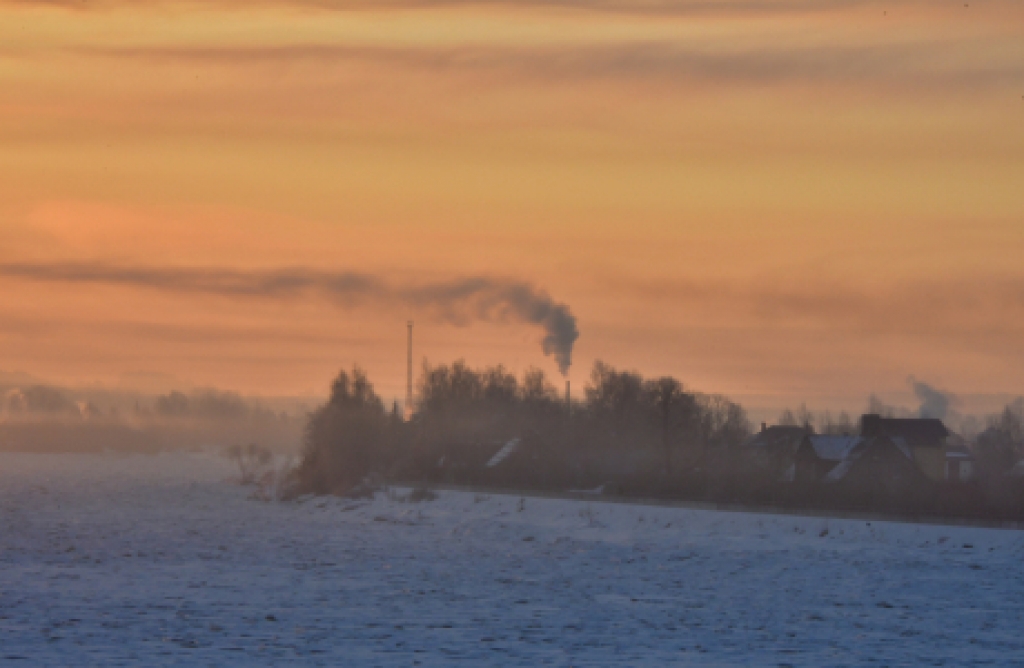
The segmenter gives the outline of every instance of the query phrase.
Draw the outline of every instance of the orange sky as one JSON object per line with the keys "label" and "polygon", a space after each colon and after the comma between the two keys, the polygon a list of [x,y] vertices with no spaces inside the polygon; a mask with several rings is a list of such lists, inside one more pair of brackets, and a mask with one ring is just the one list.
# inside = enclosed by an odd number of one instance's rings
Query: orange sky
{"label": "orange sky", "polygon": [[[110,266],[357,272],[408,287],[480,276],[529,282],[571,308],[580,328],[571,377],[582,382],[594,359],[680,378],[693,387],[776,405],[801,401],[860,409],[868,392],[904,392],[910,374],[956,392],[1022,392],[1024,319],[1024,5],[1016,0],[850,2],[689,0],[670,2],[495,0],[488,2],[121,2],[0,2],[0,264],[97,263]],[[416,319],[418,355],[558,370],[541,351],[539,327],[513,321],[449,323],[415,304],[366,303],[347,308],[315,294],[284,298],[238,297],[76,281],[40,281],[0,274],[0,370],[20,370],[64,382],[105,382],[144,371],[258,394],[321,392],[339,367],[359,361],[386,395],[402,393],[405,320]]]}

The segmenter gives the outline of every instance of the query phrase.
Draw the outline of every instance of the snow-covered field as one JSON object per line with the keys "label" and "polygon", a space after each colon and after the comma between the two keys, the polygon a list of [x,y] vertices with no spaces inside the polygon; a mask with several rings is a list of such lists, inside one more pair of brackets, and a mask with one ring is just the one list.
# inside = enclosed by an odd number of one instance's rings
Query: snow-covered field
{"label": "snow-covered field", "polygon": [[0,664],[66,666],[450,665],[834,665],[1024,665],[1024,532],[731,513],[447,492],[432,502],[404,503],[379,496],[375,501],[316,499],[286,504],[250,499],[252,490],[224,482],[232,472],[226,460],[185,454],[139,457],[0,455]]}

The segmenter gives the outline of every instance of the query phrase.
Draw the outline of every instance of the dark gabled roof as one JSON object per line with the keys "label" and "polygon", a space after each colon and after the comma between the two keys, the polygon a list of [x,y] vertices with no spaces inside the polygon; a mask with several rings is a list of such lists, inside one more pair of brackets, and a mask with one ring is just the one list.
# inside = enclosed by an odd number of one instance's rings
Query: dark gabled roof
{"label": "dark gabled roof", "polygon": [[747,443],[748,447],[767,448],[798,444],[809,434],[808,430],[803,427],[797,426],[778,426],[766,427],[752,437]]}
{"label": "dark gabled roof", "polygon": [[867,437],[883,434],[895,439],[901,439],[909,445],[914,446],[942,446],[950,433],[941,420],[932,418],[885,418],[872,414],[862,416],[861,424],[861,435]]}

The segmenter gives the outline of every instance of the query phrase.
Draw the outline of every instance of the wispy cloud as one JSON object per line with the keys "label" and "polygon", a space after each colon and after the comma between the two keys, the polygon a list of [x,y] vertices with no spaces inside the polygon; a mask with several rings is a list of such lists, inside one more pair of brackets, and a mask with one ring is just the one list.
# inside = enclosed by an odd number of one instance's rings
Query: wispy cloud
{"label": "wispy cloud", "polygon": [[1024,279],[1010,276],[954,280],[894,280],[887,283],[860,284],[838,281],[823,275],[797,282],[793,280],[676,280],[657,282],[619,283],[619,289],[643,294],[649,298],[673,303],[680,309],[692,311],[696,317],[719,318],[738,315],[750,323],[822,331],[845,337],[867,334],[904,334],[923,335],[932,340],[961,340],[965,335],[976,341],[1001,342],[999,349],[1024,333]]}
{"label": "wispy cloud", "polygon": [[980,44],[933,39],[929,41],[864,45],[746,46],[709,45],[697,48],[664,40],[603,44],[526,46],[452,45],[423,47],[310,44],[221,47],[82,47],[73,49],[75,55],[169,63],[180,62],[237,67],[312,61],[326,66],[348,64],[385,67],[421,75],[477,77],[481,82],[504,86],[515,82],[560,85],[572,82],[643,82],[672,85],[772,86],[790,84],[820,87],[839,86],[875,87],[893,90],[922,89],[972,91],[1017,85],[1024,76],[1024,61],[990,49],[980,53]]}
{"label": "wispy cloud", "polygon": [[[604,12],[663,15],[724,14],[753,14],[823,12],[862,7],[883,5],[892,9],[926,5],[928,0],[794,0],[214,0],[201,5],[225,8],[248,9],[264,6],[318,9],[322,11],[360,11],[410,9],[417,10],[451,8],[557,9],[584,12]],[[190,4],[179,0],[94,0],[85,4],[79,0],[0,0],[0,5],[27,5],[60,7],[82,11],[93,11],[126,6],[138,9]]]}

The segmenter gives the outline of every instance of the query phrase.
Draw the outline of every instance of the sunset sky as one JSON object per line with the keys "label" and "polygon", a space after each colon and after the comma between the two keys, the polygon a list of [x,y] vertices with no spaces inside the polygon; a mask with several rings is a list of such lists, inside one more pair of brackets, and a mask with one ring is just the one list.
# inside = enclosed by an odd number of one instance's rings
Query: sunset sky
{"label": "sunset sky", "polygon": [[[1018,0],[549,0],[171,2],[0,2],[0,367],[66,383],[116,383],[143,373],[264,395],[322,393],[339,367],[360,363],[387,397],[404,392],[406,320],[416,320],[416,359],[540,367],[558,379],[557,364],[541,350],[542,328],[496,307],[483,318],[413,298],[424,290],[477,279],[529,286],[572,310],[579,329],[570,377],[581,386],[595,358],[650,374],[673,374],[695,389],[726,393],[753,405],[810,404],[860,409],[869,393],[905,394],[910,375],[960,394],[1024,392],[1024,4]],[[322,290],[210,290],[193,276],[226,275],[247,285],[282,271],[319,276],[358,276],[404,296],[340,299]],[[125,278],[148,272],[178,275],[188,286]]]}

